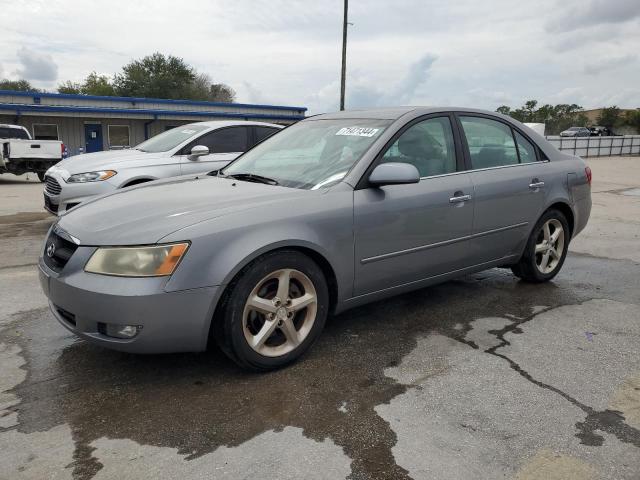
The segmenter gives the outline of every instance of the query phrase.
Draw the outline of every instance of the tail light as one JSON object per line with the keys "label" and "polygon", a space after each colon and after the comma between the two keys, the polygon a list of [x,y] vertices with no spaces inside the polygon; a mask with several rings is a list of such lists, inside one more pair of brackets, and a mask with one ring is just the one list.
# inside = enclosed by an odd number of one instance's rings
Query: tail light
{"label": "tail light", "polygon": [[589,166],[585,167],[585,172],[589,186],[591,186],[592,182],[592,172]]}
{"label": "tail light", "polygon": [[66,147],[64,143],[61,143],[61,158],[64,158],[65,156]]}

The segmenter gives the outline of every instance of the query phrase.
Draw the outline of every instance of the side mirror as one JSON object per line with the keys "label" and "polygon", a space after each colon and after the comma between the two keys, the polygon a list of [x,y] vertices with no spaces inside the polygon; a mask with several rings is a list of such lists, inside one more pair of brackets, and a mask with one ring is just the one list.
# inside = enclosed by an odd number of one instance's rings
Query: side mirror
{"label": "side mirror", "polygon": [[205,146],[201,145],[195,145],[191,150],[189,157],[197,157],[207,155],[209,154],[209,148]]}
{"label": "side mirror", "polygon": [[406,184],[418,183],[420,180],[420,176],[419,172],[415,166],[407,163],[402,163],[391,162],[387,163],[383,163],[374,168],[369,177],[369,183],[375,186]]}

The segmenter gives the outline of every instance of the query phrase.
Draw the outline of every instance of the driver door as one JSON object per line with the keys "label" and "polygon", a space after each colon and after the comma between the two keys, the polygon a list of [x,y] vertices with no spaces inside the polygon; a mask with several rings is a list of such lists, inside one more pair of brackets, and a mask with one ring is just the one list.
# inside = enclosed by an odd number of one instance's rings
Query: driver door
{"label": "driver door", "polygon": [[[190,143],[180,151],[180,160],[181,174],[186,175],[193,174],[206,173],[219,170],[247,150],[249,143],[249,126],[233,126],[231,127],[224,127],[207,133]],[[209,150],[209,155],[195,156],[190,155],[191,149],[197,145],[206,146]]]}
{"label": "driver door", "polygon": [[413,184],[363,188],[354,191],[355,274],[354,291],[356,296],[406,285],[467,267],[472,263],[469,242],[473,221],[473,186],[468,173],[464,171],[460,141],[455,137],[450,116],[440,116],[424,119],[412,124],[401,133],[377,162],[408,162],[418,169],[422,180]]}

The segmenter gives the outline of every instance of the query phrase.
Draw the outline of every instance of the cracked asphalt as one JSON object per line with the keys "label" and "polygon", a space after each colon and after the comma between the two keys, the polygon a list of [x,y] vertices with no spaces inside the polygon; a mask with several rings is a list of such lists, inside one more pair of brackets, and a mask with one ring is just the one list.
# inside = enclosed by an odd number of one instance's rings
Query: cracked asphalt
{"label": "cracked asphalt", "polygon": [[0,472],[0,479],[271,479],[480,479],[639,479],[640,470],[640,157],[590,159],[594,175],[592,221],[583,234],[576,238],[561,274],[551,283],[536,286],[519,282],[508,270],[494,269],[350,311],[331,319],[321,339],[302,361],[281,371],[260,375],[241,372],[218,351],[196,354],[138,356],[105,350],[85,343],[66,332],[49,313],[37,281],[36,256],[52,218],[41,211],[41,185],[23,177],[0,176]]}

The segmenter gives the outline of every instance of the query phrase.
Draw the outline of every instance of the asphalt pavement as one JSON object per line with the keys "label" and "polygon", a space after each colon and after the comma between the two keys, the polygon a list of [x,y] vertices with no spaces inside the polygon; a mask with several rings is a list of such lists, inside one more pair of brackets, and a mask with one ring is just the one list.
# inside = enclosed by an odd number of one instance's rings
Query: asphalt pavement
{"label": "asphalt pavement", "polygon": [[41,209],[42,185],[29,179],[0,175],[0,479],[303,479],[640,479],[640,157],[589,159],[594,174],[592,222],[572,244],[564,268],[553,282],[537,286],[520,282],[506,269],[495,269],[355,309],[330,319],[321,340],[299,363],[268,375],[242,372],[219,352],[142,356],[113,352],[78,340],[53,320],[37,282],[36,257],[52,218]]}

